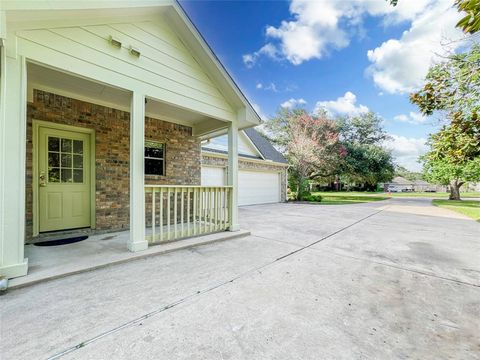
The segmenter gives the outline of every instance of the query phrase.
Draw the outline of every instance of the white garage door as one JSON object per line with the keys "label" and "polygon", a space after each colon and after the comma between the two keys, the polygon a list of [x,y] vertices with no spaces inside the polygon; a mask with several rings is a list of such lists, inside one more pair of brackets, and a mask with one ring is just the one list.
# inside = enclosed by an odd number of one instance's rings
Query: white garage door
{"label": "white garage door", "polygon": [[[280,202],[280,177],[278,173],[274,172],[267,172],[240,170],[238,179],[239,187],[239,205],[248,205],[270,203]],[[226,184],[225,172],[225,168],[216,167],[202,166],[202,173],[201,184],[204,186],[222,186]]]}
{"label": "white garage door", "polygon": [[280,202],[280,181],[278,173],[270,172],[247,171],[243,170],[239,172],[239,177],[238,181],[239,185],[239,205],[247,205]]}
{"label": "white garage door", "polygon": [[214,167],[202,166],[201,171],[201,184],[204,186],[224,186],[226,182],[225,179],[225,169],[221,167]]}

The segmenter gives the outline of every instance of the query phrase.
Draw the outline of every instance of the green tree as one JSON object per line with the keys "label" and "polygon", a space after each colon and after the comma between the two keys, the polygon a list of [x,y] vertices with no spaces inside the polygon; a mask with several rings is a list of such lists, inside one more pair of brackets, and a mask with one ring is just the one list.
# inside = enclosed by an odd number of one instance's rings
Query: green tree
{"label": "green tree", "polygon": [[334,174],[340,160],[344,155],[344,150],[340,143],[336,125],[332,120],[328,119],[325,113],[312,115],[301,109],[290,110],[286,109],[281,109],[274,118],[265,123],[270,140],[279,147],[289,161],[289,175],[296,184],[296,200],[302,200],[307,191],[305,187],[307,181]]}
{"label": "green tree", "polygon": [[424,86],[418,91],[410,95],[411,102],[417,105],[423,114],[430,115],[437,111],[441,111],[450,114],[456,113],[457,118],[461,117],[467,121],[476,115],[480,109],[480,45],[476,44],[469,51],[464,53],[451,55],[447,60],[431,67],[426,77]]}
{"label": "green tree", "polygon": [[397,176],[402,177],[408,180],[412,181],[419,180],[423,180],[423,174],[420,172],[413,172],[400,165],[396,165],[394,175]]}
{"label": "green tree", "polygon": [[461,118],[454,115],[450,125],[444,126],[438,133],[431,135],[429,141],[430,151],[422,157],[424,165],[424,172],[425,178],[429,181],[446,185],[450,185],[450,200],[460,200],[460,189],[463,184],[468,181],[480,181],[480,121],[476,116],[467,123]]}
{"label": "green tree", "polygon": [[364,184],[369,190],[375,189],[377,183],[392,180],[394,173],[394,166],[391,152],[384,148],[384,141],[388,139],[388,135],[382,125],[382,118],[372,112],[368,112],[357,116],[344,117],[337,119],[337,124],[339,129],[341,141],[346,150],[346,155],[339,166],[339,177],[347,182]]}

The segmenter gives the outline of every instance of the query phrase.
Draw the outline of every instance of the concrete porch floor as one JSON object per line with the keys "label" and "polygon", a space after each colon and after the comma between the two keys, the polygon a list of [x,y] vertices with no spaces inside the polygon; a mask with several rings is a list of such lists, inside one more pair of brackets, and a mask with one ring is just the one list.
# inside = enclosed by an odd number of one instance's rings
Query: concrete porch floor
{"label": "concrete porch floor", "polygon": [[17,288],[70,275],[93,270],[112,265],[162,254],[178,250],[250,235],[249,231],[242,230],[234,232],[221,232],[178,240],[162,244],[150,245],[147,250],[138,252],[130,252],[127,248],[127,241],[129,237],[129,231],[124,231],[112,233],[93,235],[86,240],[71,244],[54,246],[36,246],[32,244],[25,245],[25,255],[29,260],[29,268],[26,276],[16,278],[9,281],[9,289]]}

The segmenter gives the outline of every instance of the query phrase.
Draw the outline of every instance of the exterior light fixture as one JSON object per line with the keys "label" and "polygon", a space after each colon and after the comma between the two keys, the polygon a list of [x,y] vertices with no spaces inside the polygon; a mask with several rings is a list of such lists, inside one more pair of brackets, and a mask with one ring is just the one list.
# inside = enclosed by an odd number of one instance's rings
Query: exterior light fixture
{"label": "exterior light fixture", "polygon": [[131,46],[130,45],[129,53],[134,56],[136,57],[140,57],[141,54],[139,50]]}
{"label": "exterior light fixture", "polygon": [[115,47],[120,49],[122,45],[121,41],[117,39],[112,36],[110,36],[108,41],[109,41],[110,44]]}

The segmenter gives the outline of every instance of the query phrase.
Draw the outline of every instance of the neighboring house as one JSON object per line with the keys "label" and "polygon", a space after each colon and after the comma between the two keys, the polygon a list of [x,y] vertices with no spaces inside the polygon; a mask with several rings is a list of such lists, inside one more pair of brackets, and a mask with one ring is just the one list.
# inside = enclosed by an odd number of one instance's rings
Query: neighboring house
{"label": "neighboring house", "polygon": [[[37,241],[52,232],[57,234],[69,229],[88,229],[92,232],[131,231],[125,249],[136,251],[145,250],[150,243],[187,237],[213,231],[238,230],[237,199],[238,167],[245,168],[244,156],[238,161],[238,131],[260,124],[260,118],[177,3],[172,0],[74,1],[38,0],[29,2],[13,1],[1,2],[0,14],[0,274],[9,278],[26,275],[29,261],[24,256],[24,243]],[[202,161],[201,142],[228,133],[228,152],[219,154],[218,162],[229,169],[223,183],[208,187],[201,184]],[[263,170],[269,170],[263,148],[257,148],[260,154],[257,160]],[[214,156],[204,154],[203,163],[212,164]]]}
{"label": "neighboring house", "polygon": [[446,186],[431,184],[423,180],[416,180],[412,181],[402,177],[397,176],[390,182],[384,184],[384,191],[389,192],[443,192],[447,191]]}
{"label": "neighboring house", "polygon": [[[287,171],[288,163],[281,153],[276,150],[269,141],[254,129],[250,128],[240,132],[238,139],[239,161],[238,186],[238,205],[248,205],[281,202],[286,201],[287,177]],[[228,169],[227,164],[228,142],[227,136],[222,136],[210,140],[202,145],[202,185],[215,186],[226,185]]]}

